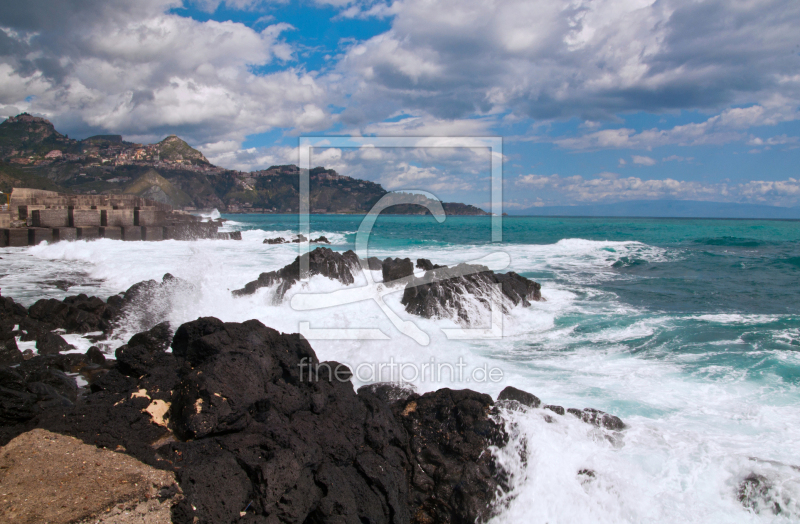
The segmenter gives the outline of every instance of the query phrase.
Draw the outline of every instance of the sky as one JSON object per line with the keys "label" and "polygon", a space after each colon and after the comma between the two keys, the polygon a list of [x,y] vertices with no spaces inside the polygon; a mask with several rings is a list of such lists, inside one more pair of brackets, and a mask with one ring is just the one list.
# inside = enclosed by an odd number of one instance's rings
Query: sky
{"label": "sky", "polygon": [[[419,137],[422,145],[432,137],[503,137],[503,206],[510,211],[535,207],[655,199],[675,199],[800,206],[800,3],[796,0],[394,0],[267,0],[30,0],[0,4],[0,117],[26,112],[48,118],[72,139],[111,133],[149,144],[175,132],[221,167],[249,171],[298,161],[299,137]],[[429,190],[444,200],[487,206],[490,199],[490,150],[422,146],[410,148],[314,148],[311,161],[347,175],[379,182],[389,189]]]}

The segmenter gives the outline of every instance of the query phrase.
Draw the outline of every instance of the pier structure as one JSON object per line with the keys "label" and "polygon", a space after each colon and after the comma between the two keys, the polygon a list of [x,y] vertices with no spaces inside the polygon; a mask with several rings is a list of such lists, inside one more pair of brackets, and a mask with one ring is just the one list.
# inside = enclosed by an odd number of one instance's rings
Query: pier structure
{"label": "pier structure", "polygon": [[37,245],[42,242],[108,239],[131,241],[187,240],[208,239],[241,239],[241,233],[222,233],[218,231],[221,221],[204,221],[200,218],[162,203],[132,195],[123,194],[103,195],[76,195],[26,188],[14,188],[10,196],[0,209],[0,247],[19,247]]}

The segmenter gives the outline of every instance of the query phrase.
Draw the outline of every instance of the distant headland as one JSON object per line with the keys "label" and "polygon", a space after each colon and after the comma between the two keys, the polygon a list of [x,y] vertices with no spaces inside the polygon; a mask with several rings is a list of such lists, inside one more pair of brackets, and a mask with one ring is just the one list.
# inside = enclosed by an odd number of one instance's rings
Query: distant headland
{"label": "distant headland", "polygon": [[[214,208],[226,213],[297,213],[299,209],[299,168],[295,165],[282,165],[251,172],[229,170],[212,165],[204,155],[173,134],[155,144],[140,144],[124,141],[121,135],[97,135],[78,141],[58,132],[49,120],[24,113],[0,123],[0,191],[8,193],[15,187],[47,190],[76,195],[133,195],[188,211]],[[310,170],[310,209],[312,213],[365,214],[387,191],[379,184],[342,175],[330,169],[317,167]],[[444,209],[448,215],[488,215],[485,211],[474,206],[460,203],[444,203]],[[423,206],[406,204],[394,206],[385,212],[394,214],[429,214]],[[419,203],[424,203],[424,197],[418,196]]]}

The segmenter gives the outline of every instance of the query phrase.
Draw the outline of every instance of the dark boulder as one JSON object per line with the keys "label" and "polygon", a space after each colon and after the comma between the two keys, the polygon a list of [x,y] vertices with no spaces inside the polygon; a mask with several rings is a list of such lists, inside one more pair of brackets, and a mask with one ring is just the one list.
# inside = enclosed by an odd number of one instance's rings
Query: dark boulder
{"label": "dark boulder", "polygon": [[[140,332],[149,330],[169,316],[176,301],[185,300],[196,295],[198,289],[194,284],[167,273],[162,278],[161,282],[150,280],[137,283],[121,294],[120,299],[113,299],[114,305],[119,304],[119,311],[115,325],[123,325],[128,332]],[[112,304],[112,298],[109,298],[108,303]]]}
{"label": "dark boulder", "polygon": [[0,366],[5,366],[19,363],[23,361],[23,354],[18,348],[15,337],[11,336],[5,340],[0,340]]}
{"label": "dark boulder", "polygon": [[[347,285],[355,283],[353,273],[359,269],[357,255],[351,250],[341,253],[335,252],[328,248],[318,247],[302,257],[308,257],[309,276],[321,275]],[[297,257],[292,263],[279,270],[261,274],[257,280],[247,283],[244,288],[232,291],[234,296],[242,296],[255,293],[258,289],[271,286],[277,283],[276,297],[279,301],[285,294],[300,278],[300,257]]]}
{"label": "dark boulder", "polygon": [[461,264],[451,268],[445,267],[427,271],[423,277],[413,279],[407,284],[401,302],[409,313],[428,318],[455,317],[465,322],[470,323],[471,303],[468,294],[488,308],[491,307],[493,285],[500,284],[503,298],[501,306],[505,310],[516,305],[529,306],[531,300],[541,300],[540,285],[513,272],[498,275],[484,266]]}
{"label": "dark boulder", "polygon": [[510,386],[506,386],[498,396],[498,401],[503,401],[520,404],[532,408],[538,408],[541,404],[540,399],[534,395]]}
{"label": "dark boulder", "polygon": [[414,266],[409,258],[401,259],[388,257],[383,261],[382,268],[383,282],[389,282],[413,275]]}
{"label": "dark boulder", "polygon": [[330,244],[331,242],[324,236],[319,236],[318,238],[310,240],[310,243],[319,243]]}
{"label": "dark boulder", "polygon": [[37,350],[40,355],[50,355],[57,354],[63,351],[67,351],[76,348],[68,343],[59,335],[49,331],[45,331],[38,334],[36,338],[36,346]]}
{"label": "dark boulder", "polygon": [[170,338],[169,322],[162,322],[149,330],[135,335],[129,340],[128,344],[118,347],[115,353],[118,368],[122,373],[133,376],[140,376],[151,374],[155,368],[171,364],[172,357],[166,359],[162,358],[169,345]]}

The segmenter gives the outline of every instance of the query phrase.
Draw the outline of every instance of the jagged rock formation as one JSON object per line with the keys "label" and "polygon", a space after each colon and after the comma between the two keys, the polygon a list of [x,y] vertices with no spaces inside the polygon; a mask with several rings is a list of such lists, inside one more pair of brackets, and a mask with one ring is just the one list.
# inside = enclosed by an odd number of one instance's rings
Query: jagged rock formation
{"label": "jagged rock formation", "polygon": [[495,273],[484,266],[460,264],[451,268],[443,267],[427,271],[423,277],[413,279],[407,284],[401,301],[407,312],[427,318],[454,316],[466,322],[470,322],[470,296],[487,307],[491,306],[492,284],[501,284],[504,310],[520,304],[524,307],[530,306],[530,300],[542,300],[540,284],[521,276],[514,272],[502,273]]}
{"label": "jagged rock formation", "polygon": [[[344,253],[335,252],[328,248],[320,247],[303,256],[308,258],[309,276],[320,275],[339,281],[346,285],[354,283],[353,273],[358,267],[358,257],[353,251],[349,250]],[[285,294],[300,279],[300,257],[298,256],[292,263],[279,270],[260,274],[258,279],[247,284],[244,288],[232,291],[234,296],[241,296],[255,293],[258,289],[279,283],[276,293],[276,299],[281,300]]]}
{"label": "jagged rock formation", "polygon": [[[475,392],[443,390],[421,396],[401,388],[376,386],[353,392],[349,369],[334,362],[320,363],[307,341],[296,335],[283,335],[255,321],[227,324],[211,317],[181,325],[172,339],[172,354],[164,352],[165,325],[136,336],[117,351],[118,362],[90,380],[90,392],[79,396],[73,379],[58,371],[59,359],[39,356],[23,363],[32,370],[0,368],[4,386],[0,391],[1,442],[35,427],[76,436],[87,443],[122,449],[147,464],[175,472],[186,499],[174,507],[172,517],[174,523],[283,522],[468,523],[485,521],[492,513],[492,502],[503,477],[487,447],[506,444],[507,438],[502,426],[491,417],[492,398]],[[45,381],[33,371],[49,373]],[[68,355],[83,362],[89,357]]]}

